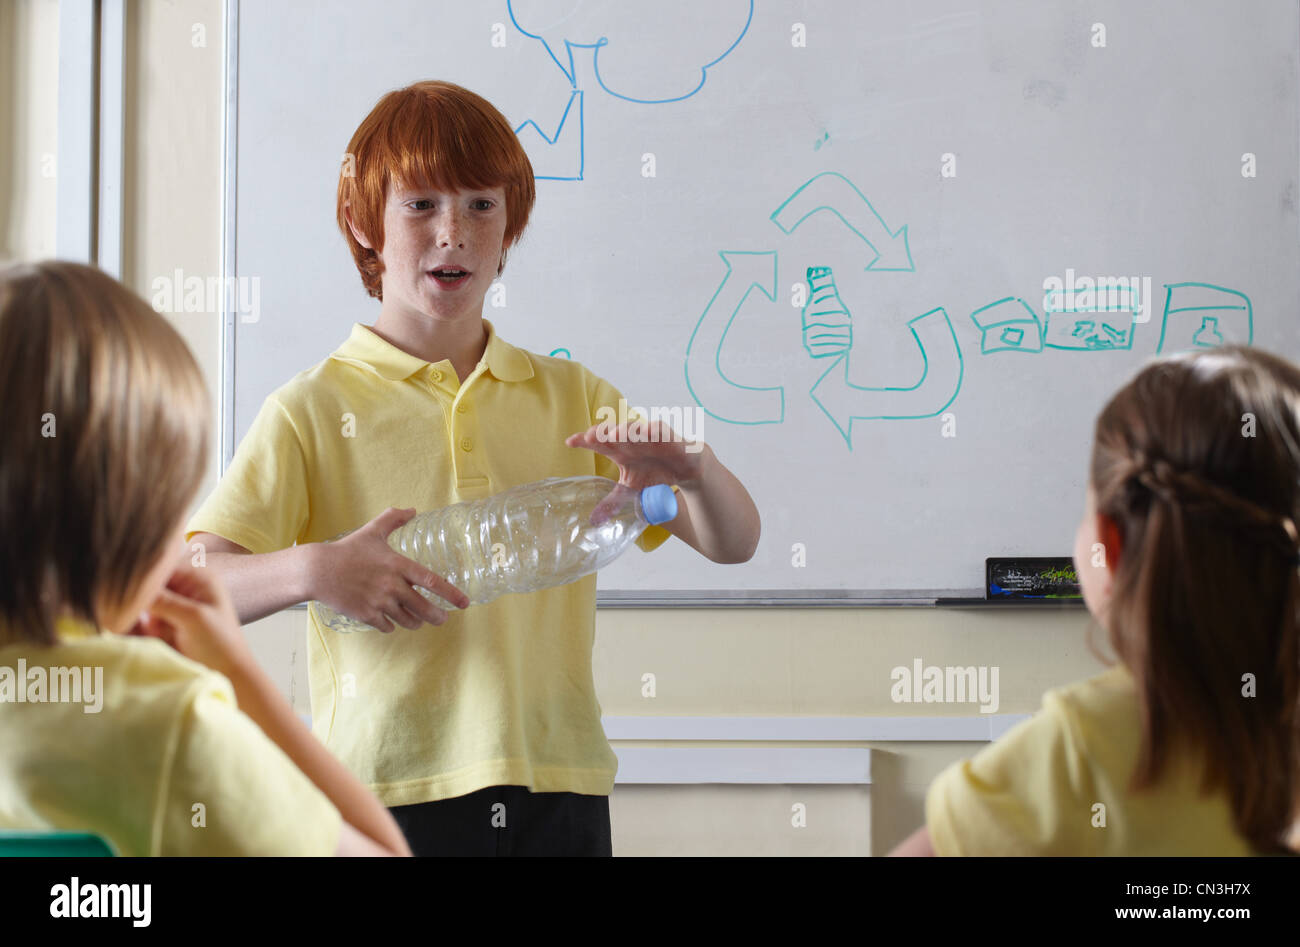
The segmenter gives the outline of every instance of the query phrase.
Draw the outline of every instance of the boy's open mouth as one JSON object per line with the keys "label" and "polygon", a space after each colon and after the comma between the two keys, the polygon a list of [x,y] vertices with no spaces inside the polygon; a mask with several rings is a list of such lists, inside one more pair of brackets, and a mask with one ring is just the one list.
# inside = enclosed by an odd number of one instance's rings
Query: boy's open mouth
{"label": "boy's open mouth", "polygon": [[470,272],[456,268],[444,267],[428,271],[429,275],[439,282],[448,285],[453,285],[459,282],[468,276]]}

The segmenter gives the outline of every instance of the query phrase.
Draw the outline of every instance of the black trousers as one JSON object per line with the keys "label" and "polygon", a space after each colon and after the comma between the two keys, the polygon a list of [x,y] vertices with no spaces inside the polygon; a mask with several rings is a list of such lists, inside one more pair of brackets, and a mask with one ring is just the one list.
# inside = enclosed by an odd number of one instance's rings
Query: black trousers
{"label": "black trousers", "polygon": [[524,786],[493,786],[455,798],[389,808],[415,856],[613,856],[608,797],[561,792],[532,793]]}

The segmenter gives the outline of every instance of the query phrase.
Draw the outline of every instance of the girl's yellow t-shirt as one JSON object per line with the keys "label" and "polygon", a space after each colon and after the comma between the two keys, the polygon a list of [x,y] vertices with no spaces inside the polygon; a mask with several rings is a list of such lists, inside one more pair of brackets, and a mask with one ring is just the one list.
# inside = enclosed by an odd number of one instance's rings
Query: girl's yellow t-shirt
{"label": "girl's yellow t-shirt", "polygon": [[937,855],[1180,856],[1241,856],[1254,854],[1250,844],[1235,829],[1226,791],[1202,795],[1200,768],[1187,758],[1172,759],[1159,784],[1136,794],[1126,788],[1136,765],[1141,735],[1136,686],[1128,670],[1121,664],[1091,679],[1045,693],[1042,709],[972,758],[950,766],[931,784],[926,801],[926,823]]}
{"label": "girl's yellow t-shirt", "polygon": [[92,626],[64,618],[58,625],[59,642],[49,647],[17,642],[0,650],[0,831],[85,831],[99,835],[122,856],[334,855],[343,820],[334,805],[237,704],[228,678],[183,656],[158,639],[97,633]]}

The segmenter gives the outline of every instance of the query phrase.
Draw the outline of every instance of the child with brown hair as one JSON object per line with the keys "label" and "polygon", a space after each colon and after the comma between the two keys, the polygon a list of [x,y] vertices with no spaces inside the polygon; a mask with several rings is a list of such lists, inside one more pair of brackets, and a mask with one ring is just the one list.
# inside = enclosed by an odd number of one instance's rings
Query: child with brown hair
{"label": "child with brown hair", "polygon": [[1296,852],[1300,772],[1300,368],[1256,348],[1226,347],[1153,360],[1110,400],[1097,419],[1085,511],[1076,536],[1074,556],[1086,605],[1106,634],[1119,663],[1098,677],[1046,693],[1042,710],[970,760],[953,765],[937,778],[926,797],[926,825],[895,850],[896,855],[1237,855]]}
{"label": "child with brown hair", "polygon": [[45,263],[0,269],[0,398],[7,420],[0,428],[0,758],[0,831],[74,831],[98,834],[120,855],[369,855],[410,854],[397,825],[375,798],[313,738],[249,653],[226,592],[209,570],[184,564],[183,518],[201,483],[207,455],[208,399],[199,369],[178,333],[145,302],[99,270],[73,263]]}

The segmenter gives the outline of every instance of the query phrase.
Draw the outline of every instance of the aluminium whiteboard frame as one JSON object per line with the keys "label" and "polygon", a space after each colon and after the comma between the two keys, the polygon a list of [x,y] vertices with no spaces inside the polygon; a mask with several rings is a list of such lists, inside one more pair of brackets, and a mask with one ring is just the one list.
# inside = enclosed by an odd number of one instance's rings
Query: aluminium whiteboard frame
{"label": "aluminium whiteboard frame", "polygon": [[58,10],[58,62],[55,233],[55,255],[60,259],[93,265],[95,255],[96,219],[96,97],[98,29],[98,4],[93,0],[60,0]]}
{"label": "aluminium whiteboard frame", "polygon": [[116,279],[123,279],[123,190],[125,150],[125,0],[60,0],[58,14],[58,65],[55,238],[55,257],[94,265]]}
{"label": "aluminium whiteboard frame", "polygon": [[[222,223],[220,269],[223,287],[231,287],[236,270],[237,120],[238,88],[239,0],[225,0],[225,26],[223,38],[223,69],[221,81],[223,92],[221,176],[222,180],[221,215]],[[218,478],[224,477],[235,449],[234,432],[235,300],[228,294],[223,300],[219,372],[220,396],[218,400],[217,429],[219,433]]]}
{"label": "aluminium whiteboard frame", "polygon": [[125,87],[126,19],[125,0],[99,0],[98,186],[96,263],[102,270],[120,281],[124,278],[123,267],[125,137],[126,91]]}

